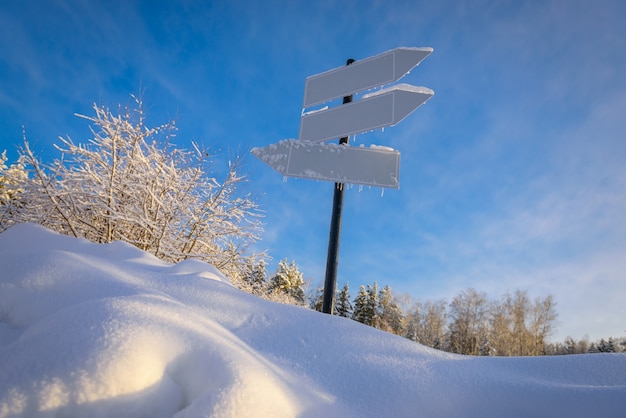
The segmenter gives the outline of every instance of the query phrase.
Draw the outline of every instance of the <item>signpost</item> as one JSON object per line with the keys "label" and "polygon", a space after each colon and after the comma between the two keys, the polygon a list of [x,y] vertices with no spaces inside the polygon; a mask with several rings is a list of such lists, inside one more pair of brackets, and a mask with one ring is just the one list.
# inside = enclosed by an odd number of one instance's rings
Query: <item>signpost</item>
{"label": "signpost", "polygon": [[306,78],[303,108],[307,108],[339,98],[384,85],[397,81],[408,73],[432,52],[433,48],[397,48],[375,56],[341,67]]}
{"label": "signpost", "polygon": [[334,144],[317,144],[290,139],[281,141],[263,148],[256,148],[251,151],[257,158],[269,165],[283,176],[303,178],[390,188],[399,189],[399,169],[400,155],[398,151],[383,147],[351,147]]}
{"label": "signpost", "polygon": [[[306,78],[303,108],[319,105],[343,96],[343,105],[302,113],[299,140],[291,139],[281,141],[263,148],[254,148],[251,153],[284,176],[330,181],[335,182],[335,186],[324,291],[323,312],[332,314],[334,301],[343,197],[343,183],[349,183],[398,189],[400,153],[387,147],[348,147],[349,136],[397,124],[433,96],[434,92],[428,88],[402,84],[397,84],[379,91],[363,95],[360,100],[353,102],[353,94],[398,81],[432,52],[433,48],[398,48],[360,61],[348,60],[347,65]],[[339,145],[323,143],[341,137]]]}
{"label": "signpost", "polygon": [[321,142],[395,125],[433,96],[434,92],[430,89],[401,84],[365,97],[361,100],[322,111],[317,111],[303,115],[301,119],[300,133],[299,140],[313,142]]}

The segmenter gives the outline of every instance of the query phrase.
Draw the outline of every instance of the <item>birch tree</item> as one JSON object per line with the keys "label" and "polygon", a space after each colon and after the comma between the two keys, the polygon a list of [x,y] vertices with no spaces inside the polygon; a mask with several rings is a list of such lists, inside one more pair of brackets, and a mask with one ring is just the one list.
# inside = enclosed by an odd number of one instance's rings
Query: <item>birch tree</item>
{"label": "birch tree", "polygon": [[442,348],[444,338],[446,322],[446,304],[445,300],[441,300],[437,301],[427,301],[423,304],[422,313],[422,324],[420,328],[420,342],[427,346],[438,349]]}
{"label": "birch tree", "polygon": [[393,333],[397,335],[402,335],[404,331],[403,320],[404,315],[398,304],[396,296],[392,293],[391,289],[388,285],[380,290],[378,300],[378,313],[379,319],[378,328],[385,331]]}
{"label": "birch tree", "polygon": [[461,354],[479,355],[481,351],[481,343],[486,335],[487,325],[487,302],[485,294],[477,292],[471,288],[464,291],[453,299],[449,306],[450,310],[449,339],[450,351]]}
{"label": "birch tree", "polygon": [[489,339],[491,343],[494,355],[501,356],[510,356],[513,351],[513,327],[512,325],[513,321],[509,306],[505,301],[509,298],[505,295],[504,302],[496,301],[491,302],[489,310],[490,310],[490,317],[489,322],[490,326],[489,331],[490,334]]}
{"label": "birch tree", "polygon": [[554,298],[550,295],[544,298],[536,298],[532,307],[530,314],[530,320],[529,329],[531,336],[531,340],[530,355],[538,356],[546,354],[546,347],[547,339],[554,330],[554,326],[558,315],[556,311]]}

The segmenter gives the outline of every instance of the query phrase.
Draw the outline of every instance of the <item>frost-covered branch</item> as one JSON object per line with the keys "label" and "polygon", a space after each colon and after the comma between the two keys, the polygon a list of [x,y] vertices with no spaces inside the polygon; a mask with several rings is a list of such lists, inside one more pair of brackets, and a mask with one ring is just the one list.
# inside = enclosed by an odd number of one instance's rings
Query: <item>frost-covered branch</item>
{"label": "frost-covered branch", "polygon": [[40,164],[25,139],[21,157],[33,176],[24,182],[21,198],[27,202],[18,214],[12,215],[11,222],[36,222],[61,232],[104,243],[119,240],[126,241],[167,261],[175,262],[188,258],[197,258],[214,264],[234,280],[246,273],[245,264],[264,255],[244,255],[247,248],[259,238],[261,213],[251,196],[240,192],[240,186],[246,178],[237,173],[238,164],[232,164],[223,183],[211,174],[211,166],[197,146],[191,152],[173,147],[169,142],[176,128],[172,122],[151,129],[146,126],[141,100],[136,98],[136,108],[114,114],[108,109],[94,104],[94,116],[76,115],[91,123],[92,138],[79,145],[70,138],[62,138],[56,147],[65,156],[49,167]]}

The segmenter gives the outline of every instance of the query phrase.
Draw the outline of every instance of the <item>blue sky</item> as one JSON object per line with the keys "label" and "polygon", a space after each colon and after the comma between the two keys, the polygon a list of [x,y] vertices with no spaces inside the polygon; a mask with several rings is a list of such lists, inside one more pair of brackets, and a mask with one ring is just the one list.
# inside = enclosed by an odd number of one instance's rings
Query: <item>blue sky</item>
{"label": "blue sky", "polygon": [[[352,143],[389,145],[401,152],[400,191],[352,187],[345,192],[338,284],[348,281],[355,296],[359,285],[375,281],[418,299],[448,299],[470,286],[496,299],[508,291],[527,290],[532,297],[554,294],[560,323],[555,338],[624,336],[626,329],[626,122],[626,3],[619,1],[237,1],[4,1],[0,6],[0,146],[14,160],[24,127],[30,143],[45,159],[56,157],[52,144],[65,134],[80,142],[89,139],[89,127],[74,113],[90,114],[93,103],[114,107],[129,103],[131,93],[142,91],[148,110],[148,122],[156,125],[175,118],[179,129],[177,144],[186,149],[192,140],[221,152],[220,161],[298,134],[305,77],[343,65],[347,58],[363,59],[400,46],[432,46],[435,52],[401,81],[434,89],[436,96],[397,126],[355,137]],[[314,286],[323,281],[332,201],[332,183],[283,178],[251,155],[245,159],[250,184],[265,212],[265,233],[257,248],[267,249],[274,260],[293,258]]]}

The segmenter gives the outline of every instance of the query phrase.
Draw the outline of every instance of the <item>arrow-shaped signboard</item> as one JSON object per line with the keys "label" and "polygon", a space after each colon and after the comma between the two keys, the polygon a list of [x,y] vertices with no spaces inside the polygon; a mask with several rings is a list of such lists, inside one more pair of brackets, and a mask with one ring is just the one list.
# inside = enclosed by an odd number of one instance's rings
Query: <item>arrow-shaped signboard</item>
{"label": "arrow-shaped signboard", "polygon": [[309,113],[302,115],[299,139],[303,141],[316,142],[321,142],[395,125],[433,96],[434,92],[430,89],[406,84],[401,84],[366,96],[361,100],[326,110]]}
{"label": "arrow-shaped signboard", "polygon": [[[354,147],[322,144],[327,141],[395,125],[433,96],[434,92],[428,88],[402,84],[397,84],[382,90],[364,95],[358,100],[339,106],[307,112],[302,115],[299,140],[285,140],[265,148],[255,148],[252,153],[284,176],[394,188],[399,188],[399,152],[379,147],[374,148]],[[398,81],[432,52],[433,48],[399,48],[335,69],[308,77],[305,84],[304,109],[338,98]]]}
{"label": "arrow-shaped signboard", "polygon": [[281,174],[288,177],[295,177],[331,181],[339,183],[349,183],[399,189],[399,168],[400,152],[384,147],[354,147],[332,144],[318,144],[294,140],[281,141],[263,148],[253,148],[251,153]]}
{"label": "arrow-shaped signboard", "polygon": [[303,106],[305,108],[329,101],[340,97],[346,96],[397,81],[414,68],[434,50],[429,47],[424,48],[397,48],[367,59],[356,61],[350,65],[341,67],[311,76],[306,79]]}

